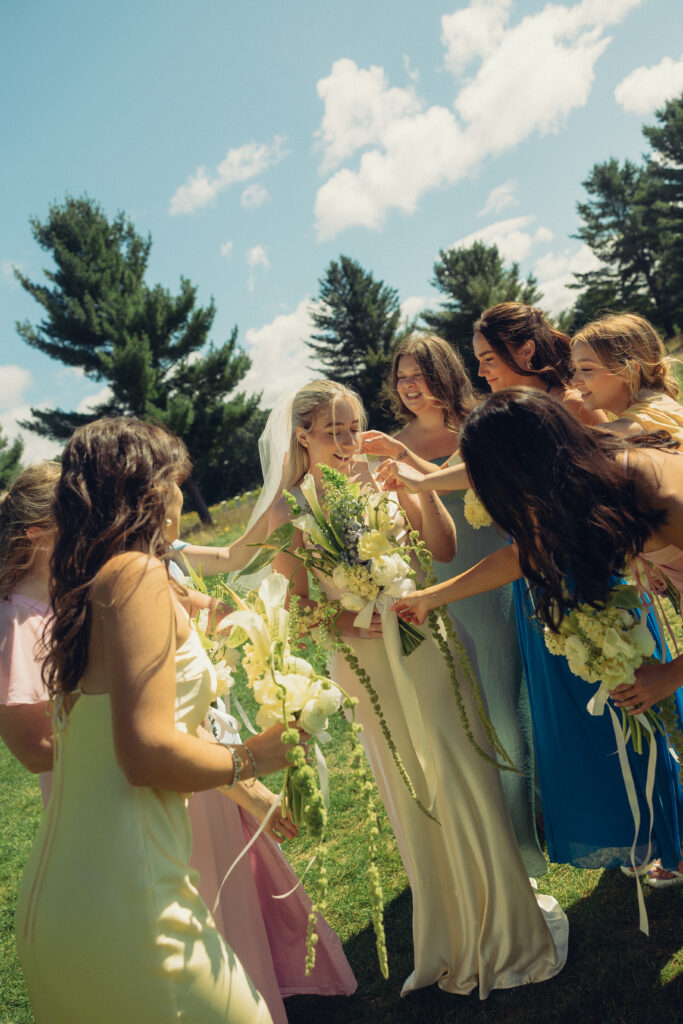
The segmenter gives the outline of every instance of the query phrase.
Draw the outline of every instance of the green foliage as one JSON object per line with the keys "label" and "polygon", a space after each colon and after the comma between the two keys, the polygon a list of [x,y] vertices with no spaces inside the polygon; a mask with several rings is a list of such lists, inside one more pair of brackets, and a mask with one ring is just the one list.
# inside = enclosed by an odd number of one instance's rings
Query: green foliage
{"label": "green foliage", "polygon": [[310,310],[317,331],[307,343],[314,354],[316,365],[324,375],[354,388],[358,391],[367,410],[370,426],[379,429],[391,429],[394,425],[393,415],[384,407],[383,398],[384,383],[389,373],[400,320],[400,306],[397,291],[378,281],[357,262],[343,255],[336,261],[332,261],[319,282],[318,304]]}
{"label": "green foliage", "polygon": [[5,436],[0,427],[0,491],[5,490],[21,470],[21,459],[23,452],[24,444],[20,437],[16,438],[11,444]]}
{"label": "green foliage", "polygon": [[594,166],[584,184],[589,197],[576,205],[582,221],[577,237],[586,243],[602,263],[596,270],[576,275],[575,287],[581,291],[574,308],[564,319],[564,328],[577,329],[604,310],[637,312],[647,317],[665,336],[671,337],[683,324],[683,96],[668,102],[656,115],[659,125],[642,127],[653,152],[639,165],[627,160],[622,165],[614,158]]}
{"label": "green foliage", "polygon": [[[130,415],[161,423],[184,438],[194,462],[193,479],[209,502],[254,484],[258,464],[256,442],[264,421],[257,395],[249,398],[240,393],[227,400],[251,366],[248,356],[237,347],[237,328],[223,345],[206,347],[216,311],[212,300],[206,308],[197,305],[197,288],[183,277],[176,296],[160,285],[148,286],[145,279],[152,238],[142,238],[122,211],[110,221],[93,199],[68,197],[62,204],[52,204],[44,221],[32,217],[31,228],[36,241],[54,259],[55,269],[44,271],[48,284],[32,282],[18,270],[14,273],[24,289],[41,305],[45,316],[37,327],[27,321],[17,325],[18,334],[30,345],[65,364],[82,368],[89,379],[107,382],[113,393],[90,413],[32,409],[32,419],[24,425],[42,435],[64,441],[77,426],[102,415]],[[195,503],[202,498],[191,488]]]}
{"label": "green foliage", "polygon": [[424,311],[420,317],[431,331],[448,341],[461,355],[471,376],[476,380],[477,366],[471,347],[473,322],[490,306],[503,301],[515,301],[533,305],[541,298],[536,278],[529,274],[524,282],[519,276],[519,264],[513,263],[507,268],[496,245],[487,246],[483,242],[477,241],[467,248],[441,250],[434,266],[434,276],[431,282],[445,297],[440,309]]}

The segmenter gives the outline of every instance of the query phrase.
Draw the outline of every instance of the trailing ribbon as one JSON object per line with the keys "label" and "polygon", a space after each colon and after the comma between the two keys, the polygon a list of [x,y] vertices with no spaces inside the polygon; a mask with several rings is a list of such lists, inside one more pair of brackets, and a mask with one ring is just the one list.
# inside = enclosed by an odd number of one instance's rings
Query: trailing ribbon
{"label": "trailing ribbon", "polygon": [[282,790],[260,824],[257,830],[251,838],[249,842],[235,859],[224,876],[218,890],[217,895],[212,908],[212,913],[215,914],[219,903],[222,890],[227,880],[237,865],[252,847],[265,828],[278,807],[281,803],[284,791]]}
{"label": "trailing ribbon", "polygon": [[[636,880],[639,914],[639,929],[649,936],[649,925],[642,890],[638,876],[635,855],[641,821],[640,809],[621,724],[612,706],[605,702],[609,693],[604,683],[587,705],[588,713],[595,716],[601,715],[606,705],[612,720],[620,766],[628,800],[634,823],[634,837],[630,852],[630,860]],[[654,819],[653,795],[657,756],[656,738],[650,723],[645,715],[637,715],[642,727],[650,733],[649,742],[649,751],[645,795],[649,816],[648,845],[646,856],[643,863],[649,862],[651,855],[651,841]]]}

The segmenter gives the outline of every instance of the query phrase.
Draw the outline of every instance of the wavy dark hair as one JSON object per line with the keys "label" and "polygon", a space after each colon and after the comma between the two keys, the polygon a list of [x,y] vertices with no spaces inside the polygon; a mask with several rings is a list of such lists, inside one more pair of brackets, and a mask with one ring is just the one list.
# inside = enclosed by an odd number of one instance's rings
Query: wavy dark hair
{"label": "wavy dark hair", "polygon": [[[461,453],[476,493],[498,526],[518,543],[521,569],[532,585],[539,618],[554,631],[565,612],[582,602],[597,606],[607,598],[612,575],[622,572],[628,558],[641,552],[649,535],[665,520],[665,512],[638,501],[630,469],[618,464],[617,456],[631,447],[673,448],[676,443],[664,432],[627,439],[582,425],[560,402],[536,389],[521,387],[502,390],[491,395],[467,418],[461,433]],[[563,585],[569,576],[571,593]]]}
{"label": "wavy dark hair", "polygon": [[[487,308],[473,324],[473,331],[482,335],[505,364],[522,376],[539,377],[550,387],[566,388],[570,387],[573,371],[571,353],[571,344],[569,336],[553,327],[542,310],[521,303],[503,302]],[[528,340],[534,341],[535,350],[527,368],[517,362],[515,355]]]}
{"label": "wavy dark hair", "polygon": [[67,443],[62,458],[62,474],[55,494],[54,511],[58,532],[52,560],[50,593],[53,612],[52,631],[42,676],[51,694],[70,692],[76,687],[86,667],[91,619],[90,587],[97,573],[110,558],[134,547],[161,558],[168,546],[163,531],[172,485],[183,481],[190,471],[190,460],[184,443],[161,427],[131,418],[101,418],[78,428]]}
{"label": "wavy dark hair", "polygon": [[443,409],[445,425],[453,431],[457,430],[462,419],[476,406],[478,399],[460,356],[448,342],[436,335],[428,333],[413,333],[399,342],[395,349],[390,373],[386,385],[386,392],[396,419],[407,421],[414,419],[415,415],[404,404],[398,392],[398,370],[401,357],[410,356],[415,360],[429,389],[439,406]]}

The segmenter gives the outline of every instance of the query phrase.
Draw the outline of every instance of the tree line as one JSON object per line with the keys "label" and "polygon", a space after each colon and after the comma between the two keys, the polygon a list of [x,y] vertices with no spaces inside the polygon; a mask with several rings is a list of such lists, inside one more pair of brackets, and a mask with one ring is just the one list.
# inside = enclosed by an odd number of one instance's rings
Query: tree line
{"label": "tree line", "polygon": [[[65,441],[76,426],[103,415],[131,415],[161,423],[185,439],[194,465],[186,490],[187,502],[208,521],[208,504],[260,483],[257,441],[267,415],[259,395],[248,396],[238,388],[252,362],[238,344],[238,327],[218,346],[209,339],[216,312],[213,298],[206,307],[198,304],[196,286],[182,277],[177,293],[145,281],[152,240],[140,235],[122,211],[110,220],[97,202],[86,196],[51,205],[46,219],[30,218],[31,234],[55,264],[38,283],[15,268],[16,279],[43,309],[40,324],[17,323],[22,340],[64,364],[82,369],[89,379],[107,384],[111,395],[87,413],[54,409],[31,409],[31,419],[20,424],[54,441]],[[642,128],[650,148],[640,164],[612,159],[594,166],[583,185],[588,197],[577,205],[581,223],[577,235],[601,261],[598,269],[575,275],[576,301],[557,320],[562,329],[573,332],[604,309],[642,312],[668,339],[683,329],[683,95],[656,112],[656,124]],[[471,338],[473,322],[487,306],[503,301],[543,303],[535,276],[521,278],[517,262],[506,266],[497,246],[476,242],[467,248],[440,250],[431,282],[442,297],[440,305],[410,322],[401,319],[399,293],[345,254],[330,262],[319,282],[317,301],[310,311],[315,330],[306,341],[311,353],[311,368],[357,388],[375,427],[391,430],[395,425],[383,392],[395,345],[407,331],[418,329],[436,332],[458,349],[472,373]],[[0,487],[20,471],[22,441],[9,442],[0,433]]]}

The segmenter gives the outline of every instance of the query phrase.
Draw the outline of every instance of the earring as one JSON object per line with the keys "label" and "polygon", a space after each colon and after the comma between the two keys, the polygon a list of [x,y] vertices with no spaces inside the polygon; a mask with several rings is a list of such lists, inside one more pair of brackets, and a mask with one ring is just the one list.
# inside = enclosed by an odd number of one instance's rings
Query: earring
{"label": "earring", "polygon": [[532,367],[532,365],[531,360],[528,360],[527,363],[527,369],[531,369]]}
{"label": "earring", "polygon": [[164,521],[165,526],[169,527],[169,526],[173,525],[173,521],[169,518],[167,516]]}

